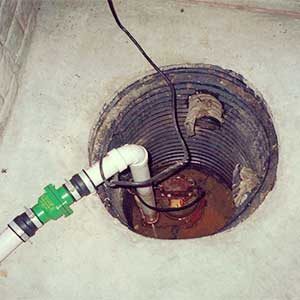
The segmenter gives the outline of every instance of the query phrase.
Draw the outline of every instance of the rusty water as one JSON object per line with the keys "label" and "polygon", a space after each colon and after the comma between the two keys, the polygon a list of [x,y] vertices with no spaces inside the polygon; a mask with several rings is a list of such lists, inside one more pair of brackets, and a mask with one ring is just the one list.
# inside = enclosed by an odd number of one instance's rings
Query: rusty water
{"label": "rusty water", "polygon": [[[231,189],[221,180],[213,175],[195,168],[189,168],[191,169],[186,169],[175,175],[175,176],[182,175],[188,176],[193,178],[198,186],[202,188],[205,192],[205,195],[202,200],[198,203],[196,208],[189,214],[183,217],[178,217],[165,213],[160,213],[159,219],[156,224],[149,225],[144,223],[137,205],[133,205],[132,212],[132,218],[133,230],[137,233],[150,237],[164,239],[180,239],[193,238],[211,235],[217,232],[225,226],[228,220],[230,220],[234,213],[236,208],[233,199]],[[161,199],[157,189],[155,189],[156,198],[158,206],[162,206],[162,199]]]}

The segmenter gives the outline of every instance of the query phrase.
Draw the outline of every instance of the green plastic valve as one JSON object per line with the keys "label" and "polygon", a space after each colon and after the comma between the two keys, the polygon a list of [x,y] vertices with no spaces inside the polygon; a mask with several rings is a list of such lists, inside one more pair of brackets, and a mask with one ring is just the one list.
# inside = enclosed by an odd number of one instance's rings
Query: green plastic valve
{"label": "green plastic valve", "polygon": [[70,206],[74,201],[74,199],[67,189],[63,186],[57,189],[56,189],[54,185],[50,184],[44,188],[45,193],[39,197],[38,202],[32,209],[34,213],[43,224],[44,224],[50,220],[56,220],[64,215],[66,217],[73,213],[73,212]]}

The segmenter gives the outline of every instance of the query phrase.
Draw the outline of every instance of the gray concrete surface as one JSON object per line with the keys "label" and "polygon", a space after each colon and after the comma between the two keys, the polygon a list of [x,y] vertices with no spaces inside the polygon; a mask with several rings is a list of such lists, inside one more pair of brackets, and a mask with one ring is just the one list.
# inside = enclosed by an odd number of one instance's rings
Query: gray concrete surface
{"label": "gray concrete surface", "polygon": [[[198,62],[216,64],[239,72],[261,91],[271,107],[280,142],[280,163],[276,187],[261,207],[246,221],[234,229],[212,237],[183,241],[161,241],[144,238],[130,232],[110,216],[96,197],[91,197],[75,205],[73,216],[47,225],[33,240],[33,244],[27,243],[0,266],[0,300],[25,299],[173,299],[300,299],[300,260],[299,256],[300,238],[299,165],[299,134],[300,108],[299,104],[300,22],[297,18],[212,7],[187,1],[146,1],[130,0],[116,2],[121,19],[160,65]],[[151,68],[114,24],[104,1],[55,1],[45,0],[39,13],[37,26],[17,102],[0,148],[0,169],[7,169],[7,173],[0,173],[0,223],[4,225],[26,206],[33,204],[45,185],[52,181],[57,185],[87,164],[87,147],[89,132],[104,102],[109,100],[115,92]]]}
{"label": "gray concrete surface", "polygon": [[276,11],[280,13],[290,11],[288,12],[299,13],[300,3],[298,0],[174,0],[178,2],[193,4],[200,5],[198,4],[217,7],[227,7],[231,9],[235,9],[249,11],[255,10],[257,11],[264,10],[272,13],[272,10]]}
{"label": "gray concrete surface", "polygon": [[0,140],[11,112],[17,95],[18,86],[22,72],[22,65],[27,56],[33,31],[35,26],[37,13],[40,2],[40,0],[0,0]]}

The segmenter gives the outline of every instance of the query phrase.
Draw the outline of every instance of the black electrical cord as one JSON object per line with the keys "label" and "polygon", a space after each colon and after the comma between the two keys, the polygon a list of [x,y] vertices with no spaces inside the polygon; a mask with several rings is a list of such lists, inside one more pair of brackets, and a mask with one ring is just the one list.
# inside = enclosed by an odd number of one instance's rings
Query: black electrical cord
{"label": "black electrical cord", "polygon": [[136,191],[130,190],[128,188],[128,191],[138,198],[141,203],[148,208],[158,212],[175,212],[187,209],[193,206],[201,201],[205,195],[205,191],[201,191],[201,194],[194,200],[188,204],[181,207],[171,208],[173,207],[164,208],[156,207],[152,206],[145,202],[142,198]]}
{"label": "black electrical cord", "polygon": [[133,187],[143,187],[150,186],[154,184],[158,183],[169,177],[178,171],[190,161],[190,156],[188,148],[180,130],[177,117],[176,98],[176,91],[174,86],[168,77],[160,69],[147,54],[141,46],[126,28],[124,27],[119,19],[112,0],[107,0],[112,14],[119,28],[125,33],[138,49],[140,52],[150,64],[163,78],[170,89],[171,94],[172,114],[172,118],[175,130],[183,149],[184,155],[181,161],[178,161],[156,175],[145,181],[140,182],[118,181],[109,181],[105,176],[103,170],[102,162],[104,157],[104,153],[100,153],[100,161],[99,165],[101,177],[102,177],[106,186],[111,187],[122,187],[126,188]]}

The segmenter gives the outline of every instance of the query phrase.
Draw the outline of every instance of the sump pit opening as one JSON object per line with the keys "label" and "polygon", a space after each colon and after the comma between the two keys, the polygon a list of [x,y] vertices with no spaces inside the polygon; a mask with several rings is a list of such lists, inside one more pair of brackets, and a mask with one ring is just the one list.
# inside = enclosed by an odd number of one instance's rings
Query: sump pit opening
{"label": "sump pit opening", "polygon": [[[163,222],[164,218],[156,226],[160,232],[154,232],[137,220],[135,203],[131,195],[121,189],[110,189],[104,186],[99,187],[99,195],[109,212],[130,229],[143,235],[161,238],[193,238],[217,233],[234,226],[250,215],[262,202],[275,183],[278,160],[278,148],[277,137],[267,105],[263,98],[249,86],[241,75],[215,66],[198,64],[194,65],[167,67],[163,69],[175,86],[177,95],[177,111],[179,123],[191,155],[191,165],[184,171],[190,173],[200,187],[202,175],[202,188],[206,189],[205,203],[198,209],[197,218],[193,226],[188,219],[181,218],[176,221],[168,216],[168,222]],[[173,163],[182,157],[182,151],[173,127],[171,116],[170,91],[158,74],[151,74],[135,82],[120,92],[116,96],[103,110],[92,132],[89,144],[89,154],[90,164],[99,160],[99,153],[129,143],[144,145],[150,155],[150,166],[153,174],[160,169]],[[190,104],[188,99],[199,93],[210,95],[222,105],[222,123],[210,117],[195,120],[194,136],[189,134],[186,122]],[[125,172],[119,176],[129,179],[129,173]],[[206,186],[205,177],[211,183]],[[222,190],[221,194],[216,193],[217,189]],[[222,222],[216,217],[222,215]],[[213,211],[213,201],[217,202]],[[210,224],[204,223],[209,218]]]}

